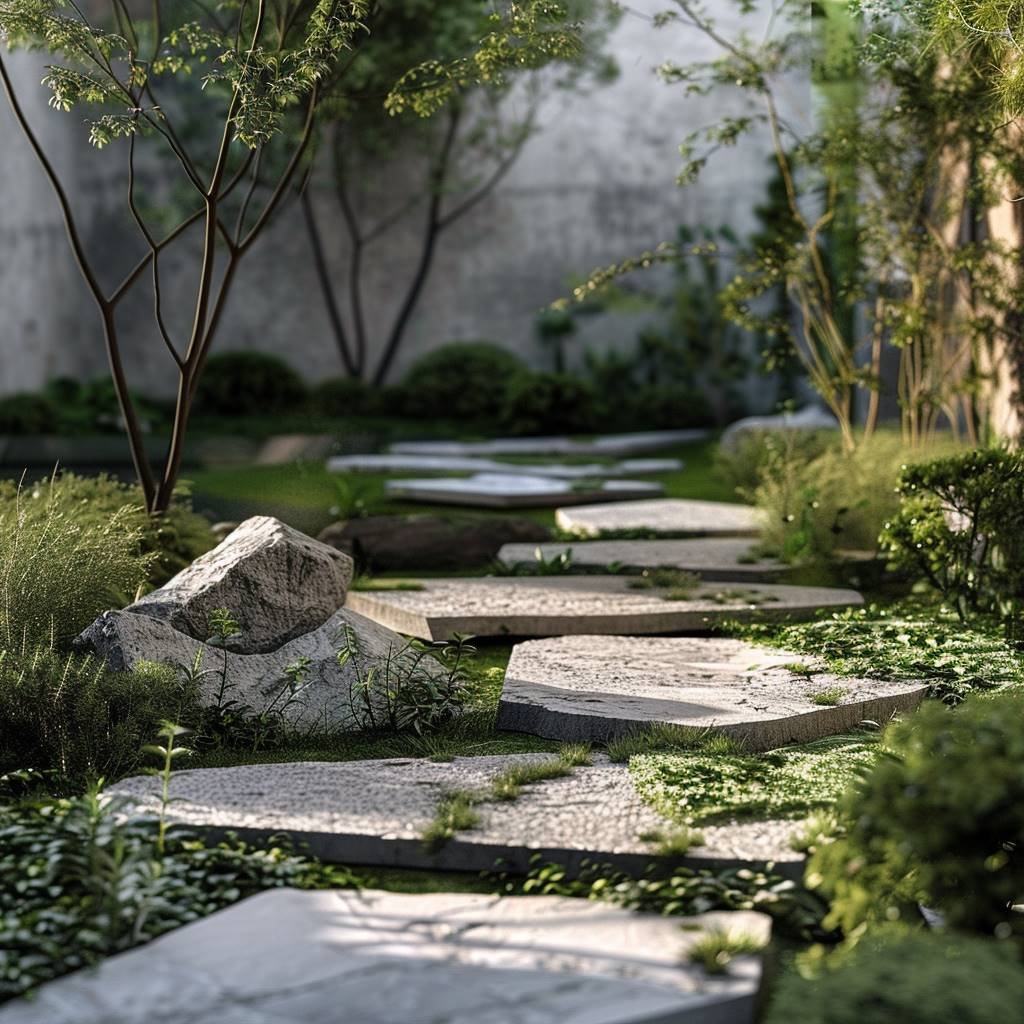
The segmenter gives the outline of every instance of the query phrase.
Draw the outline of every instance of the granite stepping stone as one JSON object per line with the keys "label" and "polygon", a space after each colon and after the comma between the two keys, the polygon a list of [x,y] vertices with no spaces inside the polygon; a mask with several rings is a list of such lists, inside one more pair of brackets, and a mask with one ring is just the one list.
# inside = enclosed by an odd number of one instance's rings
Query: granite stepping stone
{"label": "granite stepping stone", "polygon": [[[884,723],[894,714],[916,706],[928,694],[928,681],[847,678],[830,675],[815,659],[731,638],[642,638],[611,636],[589,636],[548,639],[517,644],[508,665],[498,710],[497,727],[568,741],[604,741],[655,723],[715,729],[738,738],[750,751],[762,751],[854,730],[865,721]],[[813,696],[829,691],[838,698],[834,705],[816,703]],[[807,666],[803,671],[792,671],[792,665]]]}
{"label": "granite stepping stone", "polygon": [[[457,633],[480,637],[536,637],[588,634],[615,634],[704,633],[725,620],[760,621],[808,617],[822,609],[841,609],[863,605],[863,598],[853,590],[768,584],[739,588],[703,581],[679,600],[671,589],[652,587],[640,589],[641,579],[608,575],[583,576],[505,577],[388,581],[389,589],[349,591],[346,608],[397,632],[427,640],[445,640]],[[392,589],[403,584],[413,589]]]}
{"label": "granite stepping stone", "polygon": [[792,568],[775,559],[755,555],[750,540],[738,538],[696,538],[677,540],[605,540],[532,544],[526,543],[508,543],[498,551],[498,560],[508,566],[529,568],[538,564],[537,552],[546,562],[565,555],[574,570],[606,571],[611,565],[621,572],[640,572],[646,569],[667,568],[694,573],[708,580],[742,582],[769,582],[783,578]]}
{"label": "granite stepping stone", "polygon": [[684,466],[681,460],[669,458],[630,459],[613,463],[511,463],[478,456],[430,455],[385,453],[381,454],[361,454],[333,457],[326,462],[328,471],[337,473],[352,472],[455,472],[521,475],[570,479],[616,477],[632,474],[646,474],[678,471]]}
{"label": "granite stepping stone", "polygon": [[[570,774],[524,787],[518,800],[480,803],[480,825],[461,832],[438,850],[427,850],[421,840],[443,795],[454,790],[485,791],[495,777],[516,764],[554,759],[554,754],[538,753],[455,758],[443,764],[419,757],[361,761],[264,764],[178,771],[172,778],[168,820],[219,835],[232,830],[247,839],[261,839],[284,831],[324,860],[341,863],[470,871],[492,870],[499,860],[511,870],[526,873],[535,857],[578,871],[583,861],[606,863],[638,875],[660,857],[651,835],[671,833],[674,827],[638,795],[627,765],[612,763],[605,754],[593,754],[593,765],[574,768]],[[773,861],[778,871],[798,876],[803,858],[788,847],[796,822],[742,820],[700,828],[704,843],[671,861],[709,868],[762,866]],[[160,780],[140,775],[107,788],[107,796],[130,798],[137,812],[153,814],[159,810]]]}
{"label": "granite stepping stone", "polygon": [[440,441],[396,442],[390,445],[388,451],[392,453],[440,456],[553,455],[627,456],[640,455],[706,439],[712,433],[706,429],[682,429],[595,436],[587,439],[579,439],[566,436],[515,438],[500,438],[474,442]]}
{"label": "granite stepping stone", "polygon": [[738,956],[723,975],[709,975],[688,960],[688,951],[709,932],[725,932],[766,945],[772,931],[769,917],[752,911],[713,912],[686,919],[643,914],[594,901],[554,896],[495,896],[461,893],[400,893],[377,890],[304,891],[281,889],[261,893],[100,964],[43,986],[32,1001],[20,1000],[0,1010],[3,1024],[181,1024],[334,1024],[671,1024],[753,1024],[762,976],[760,955]]}
{"label": "granite stepping stone", "polygon": [[498,473],[482,473],[466,478],[427,478],[390,480],[385,483],[386,493],[391,497],[422,503],[505,509],[555,506],[576,503],[582,504],[603,501],[617,501],[662,494],[665,490],[660,484],[633,480],[573,481],[558,478]]}
{"label": "granite stepping stone", "polygon": [[644,531],[667,536],[700,536],[755,537],[761,533],[761,519],[756,509],[740,504],[683,499],[651,499],[573,508],[558,508],[555,513],[556,523],[561,529],[584,536],[597,536],[605,532]]}

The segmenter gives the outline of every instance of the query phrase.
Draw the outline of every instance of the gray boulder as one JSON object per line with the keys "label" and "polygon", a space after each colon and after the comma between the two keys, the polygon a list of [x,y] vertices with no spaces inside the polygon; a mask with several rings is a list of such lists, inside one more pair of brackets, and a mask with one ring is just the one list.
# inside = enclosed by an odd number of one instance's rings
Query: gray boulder
{"label": "gray boulder", "polygon": [[272,517],[256,516],[245,521],[219,544],[165,584],[130,607],[131,613],[161,620],[194,640],[205,640],[209,634],[209,615],[215,608],[228,608],[241,626],[240,636],[227,644],[231,650],[246,654],[272,652],[291,640],[318,628],[343,605],[354,568],[352,559],[335,548],[319,542]]}
{"label": "gray boulder", "polygon": [[838,422],[830,412],[814,405],[808,405],[797,411],[771,415],[751,416],[735,421],[726,428],[720,439],[720,445],[726,449],[734,447],[748,432],[770,432],[792,430],[833,430],[838,428]]}

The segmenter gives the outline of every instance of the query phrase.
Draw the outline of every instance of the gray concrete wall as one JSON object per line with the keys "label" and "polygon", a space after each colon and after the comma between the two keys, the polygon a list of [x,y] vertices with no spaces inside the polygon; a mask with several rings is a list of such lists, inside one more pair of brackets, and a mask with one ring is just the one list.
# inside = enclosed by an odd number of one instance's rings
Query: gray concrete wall
{"label": "gray concrete wall", "polygon": [[[429,282],[396,367],[396,377],[417,355],[451,339],[490,338],[541,364],[545,357],[533,336],[536,311],[565,292],[569,279],[675,236],[679,224],[714,227],[727,223],[742,234],[754,227],[753,206],[763,199],[767,168],[768,140],[756,134],[712,164],[696,187],[677,189],[678,143],[688,131],[713,123],[733,102],[722,97],[692,98],[656,79],[652,68],[668,58],[684,63],[707,52],[707,44],[681,26],[655,30],[646,18],[628,12],[610,42],[621,69],[618,80],[583,97],[554,93],[541,110],[542,131],[529,142],[518,164],[493,195],[444,236]],[[99,328],[83,285],[76,278],[60,230],[57,209],[6,109],[0,109],[0,170],[6,194],[0,208],[0,392],[34,388],[56,373],[98,375],[107,372]],[[239,276],[217,348],[251,348],[284,354],[310,381],[342,373],[316,287],[312,262],[297,207],[292,205],[257,246]],[[32,115],[62,167],[66,168],[90,238],[112,283],[131,259],[115,225],[123,223],[124,197],[113,185],[124,153],[85,154],[79,116],[46,112],[31,59],[15,59],[22,94],[31,98]],[[397,231],[371,253],[367,308],[372,332],[378,337],[393,315],[395,284],[409,273],[417,234],[411,229]],[[143,314],[125,332],[133,383],[142,391],[167,392],[172,381],[169,360],[149,330],[144,295],[131,309]],[[619,315],[586,319],[574,347],[631,346],[637,323]],[[347,257],[339,212],[326,196],[318,201],[334,274],[344,275]],[[185,255],[166,263],[168,303],[187,311],[193,279]],[[754,405],[772,404],[772,388],[754,386]],[[633,9],[649,13],[662,9],[662,0],[638,0]],[[723,1],[723,23],[735,17]]]}

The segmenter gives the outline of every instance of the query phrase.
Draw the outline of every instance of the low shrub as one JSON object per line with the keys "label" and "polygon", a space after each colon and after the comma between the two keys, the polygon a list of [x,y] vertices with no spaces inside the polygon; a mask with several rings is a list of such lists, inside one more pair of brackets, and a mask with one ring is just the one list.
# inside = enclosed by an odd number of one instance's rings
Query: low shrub
{"label": "low shrub", "polygon": [[[70,377],[57,377],[48,382],[44,394],[57,411],[57,431],[66,434],[120,432],[123,428],[123,416],[113,381],[108,377],[85,381]],[[132,391],[132,396],[143,429],[151,429],[170,421],[170,406],[149,397]]]}
{"label": "low shrub", "polygon": [[514,353],[495,345],[483,341],[453,343],[442,346],[413,362],[403,381],[404,411],[407,415],[427,418],[448,419],[456,418],[473,421],[494,420],[504,407],[510,381],[527,371],[525,365]]}
{"label": "low shrub", "polygon": [[19,435],[50,434],[57,431],[59,422],[57,409],[46,396],[28,393],[21,393],[0,398],[0,434]]}
{"label": "low shrub", "polygon": [[323,381],[312,390],[311,397],[313,406],[317,413],[326,417],[341,418],[363,415],[372,415],[388,411],[380,389],[373,389],[360,379],[349,377],[339,377]]}
{"label": "low shrub", "polygon": [[527,435],[573,433],[584,433],[597,429],[600,419],[596,393],[587,382],[566,374],[550,373],[519,373],[508,379],[503,402],[498,416],[502,429],[513,435]]}
{"label": "low shrub", "polygon": [[887,729],[885,736],[886,753],[867,776],[841,800],[837,813],[845,834],[818,849],[809,862],[806,880],[833,901],[829,922],[849,933],[866,923],[917,920],[919,905],[939,911],[949,926],[1000,938],[1024,933],[1024,831],[1024,692],[1017,687],[993,694],[975,696],[953,711],[935,702]]}
{"label": "low shrub", "polygon": [[139,765],[140,751],[163,719],[179,720],[195,715],[196,693],[183,685],[179,673],[165,666],[142,663],[132,672],[112,672],[96,657],[58,653],[41,646],[22,651],[0,650],[0,773],[26,766],[52,774],[52,784],[76,792],[100,778],[115,779],[131,772]]}
{"label": "low shrub", "polygon": [[298,411],[307,401],[307,390],[301,378],[288,364],[275,356],[256,352],[227,352],[209,357],[197,387],[195,402],[195,412],[200,415],[217,416],[234,416],[261,415]]}
{"label": "low shrub", "polygon": [[898,481],[899,509],[885,524],[881,542],[896,567],[916,573],[934,587],[964,621],[981,612],[993,612],[1009,623],[1024,610],[1024,454],[999,450],[978,450],[903,468]]}
{"label": "low shrub", "polygon": [[742,494],[752,493],[761,481],[762,475],[780,455],[788,460],[809,463],[839,444],[834,430],[758,430],[750,429],[740,433],[727,444],[719,444],[714,452],[713,465],[716,475]]}
{"label": "low shrub", "polygon": [[159,823],[154,819],[122,820],[127,808],[123,801],[103,802],[96,791],[76,799],[0,805],[0,1001],[21,995],[49,980],[145,942],[260,891],[275,887],[340,888],[358,885],[351,872],[300,857],[281,845],[255,847],[233,840],[211,846],[181,829],[171,829],[161,844]]}
{"label": "low shrub", "polygon": [[766,1018],[766,1024],[889,1024],[896,1021],[919,1022],[930,1024],[990,1024],[1018,1019],[1024,1002],[1024,972],[1017,949],[1011,944],[962,936],[884,929],[861,940],[852,950],[834,953],[819,974],[807,980],[794,971],[783,976],[775,991]]}

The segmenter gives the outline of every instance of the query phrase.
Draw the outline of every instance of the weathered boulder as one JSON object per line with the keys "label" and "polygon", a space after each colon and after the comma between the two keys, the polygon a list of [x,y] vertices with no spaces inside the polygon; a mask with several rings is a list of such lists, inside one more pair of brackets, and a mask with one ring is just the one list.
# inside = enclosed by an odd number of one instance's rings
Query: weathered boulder
{"label": "weathered boulder", "polygon": [[360,566],[376,571],[419,569],[442,570],[468,568],[485,564],[496,557],[501,547],[508,543],[536,543],[550,539],[550,530],[531,519],[514,517],[449,519],[430,515],[395,515],[353,519],[332,524],[319,533],[320,541],[352,556]]}
{"label": "weathered boulder", "polygon": [[744,435],[752,431],[757,432],[795,430],[833,430],[838,428],[838,423],[834,415],[818,406],[808,405],[797,411],[771,415],[751,416],[735,421],[726,428],[720,439],[720,445],[725,448],[734,447]]}
{"label": "weathered boulder", "polygon": [[319,542],[276,519],[260,516],[246,520],[217,546],[164,585],[130,606],[131,614],[159,619],[196,641],[209,637],[209,615],[215,608],[228,608],[241,626],[240,635],[226,644],[231,650],[246,654],[269,652],[325,623],[344,603],[354,568],[352,559],[335,548]]}

